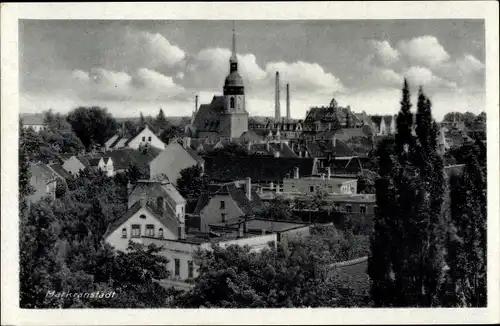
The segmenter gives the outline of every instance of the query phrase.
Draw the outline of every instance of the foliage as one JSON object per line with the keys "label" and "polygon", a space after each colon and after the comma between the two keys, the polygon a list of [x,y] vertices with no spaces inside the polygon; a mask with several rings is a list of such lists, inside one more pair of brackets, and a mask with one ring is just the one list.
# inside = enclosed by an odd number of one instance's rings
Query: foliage
{"label": "foliage", "polygon": [[278,195],[267,204],[263,210],[259,215],[263,218],[274,220],[294,220],[297,218],[292,214],[291,207],[291,201],[287,199],[283,198]]}
{"label": "foliage", "polygon": [[374,194],[375,192],[375,180],[376,180],[378,176],[376,172],[370,170],[364,169],[363,171],[359,173],[357,177],[358,181],[357,188],[357,192],[360,194]]}
{"label": "foliage", "polygon": [[444,306],[463,307],[485,307],[487,297],[486,284],[487,272],[486,241],[487,237],[486,230],[487,223],[486,218],[486,150],[477,145],[469,149],[468,155],[464,158],[466,166],[462,173],[450,176],[450,206],[449,210],[450,226],[448,233],[446,246],[447,252],[447,261],[449,269],[447,276],[443,302]]}
{"label": "foliage", "polygon": [[342,298],[339,289],[350,289],[350,295],[358,290],[351,287],[352,284],[340,284],[336,271],[329,265],[333,262],[366,254],[368,247],[368,239],[360,240],[361,244],[358,252],[352,249],[353,245],[347,242],[352,241],[357,245],[357,241],[347,237],[330,226],[316,229],[311,237],[304,239],[296,238],[259,251],[253,251],[246,247],[229,246],[223,249],[215,245],[212,250],[202,251],[197,254],[196,261],[199,268],[199,274],[193,290],[176,298],[171,306],[190,308],[207,307],[234,308],[324,307],[336,307],[340,304],[361,305],[365,303],[363,295],[349,298]]}
{"label": "foliage", "polygon": [[184,169],[180,171],[180,176],[177,180],[177,188],[180,194],[185,198],[195,198],[199,197],[202,192],[207,188],[208,184],[208,179],[206,175],[203,175],[202,167],[198,165],[195,165]]}
{"label": "foliage", "polygon": [[[109,223],[122,215],[127,207],[127,179],[122,176],[108,178],[103,173],[84,170],[77,178],[69,179],[66,193],[52,202],[45,200],[32,204],[28,213],[21,216],[20,231],[20,305],[24,308],[63,308],[108,307],[133,308],[165,306],[167,291],[155,281],[169,275],[165,265],[166,259],[159,254],[159,249],[154,247],[146,248],[132,244],[126,253],[116,253],[107,245],[102,244],[103,236]],[[116,295],[113,299],[91,298],[58,297],[47,295],[48,291],[84,292],[89,293],[97,291],[114,291]]]}
{"label": "foliage", "polygon": [[411,112],[410,93],[408,84],[405,79],[400,111],[397,118],[397,133],[394,140],[388,139],[383,140],[377,149],[380,176],[376,181],[375,186],[378,210],[374,220],[374,230],[371,241],[371,255],[369,261],[369,272],[372,282],[372,298],[376,306],[403,307],[426,307],[438,305],[443,277],[444,260],[443,255],[443,240],[444,224],[442,213],[444,190],[443,163],[436,150],[437,126],[431,116],[431,103],[420,88],[417,105],[416,126],[413,126],[413,116]]}
{"label": "foliage", "polygon": [[117,122],[107,110],[108,109],[97,107],[78,107],[68,114],[67,119],[73,130],[87,150],[91,149],[95,145],[102,145],[117,132]]}

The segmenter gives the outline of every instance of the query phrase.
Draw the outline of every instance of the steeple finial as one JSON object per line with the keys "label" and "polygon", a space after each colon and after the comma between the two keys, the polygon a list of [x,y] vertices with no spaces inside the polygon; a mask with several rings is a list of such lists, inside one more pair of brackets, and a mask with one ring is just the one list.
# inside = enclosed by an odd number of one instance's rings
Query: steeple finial
{"label": "steeple finial", "polygon": [[235,23],[233,20],[232,35],[232,49],[231,62],[237,62],[236,48],[236,44],[235,27]]}

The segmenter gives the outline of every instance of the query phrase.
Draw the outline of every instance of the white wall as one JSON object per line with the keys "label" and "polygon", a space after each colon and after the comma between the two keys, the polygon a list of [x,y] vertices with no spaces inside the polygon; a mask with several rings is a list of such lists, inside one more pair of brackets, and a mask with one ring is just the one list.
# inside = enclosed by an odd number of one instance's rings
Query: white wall
{"label": "white wall", "polygon": [[[105,240],[107,242],[118,250],[122,251],[126,251],[128,245],[129,239],[136,242],[143,243],[143,238],[131,238],[132,228],[132,224],[137,224],[141,225],[141,236],[144,236],[146,233],[146,225],[149,224],[155,225],[154,226],[155,237],[158,237],[160,227],[163,228],[163,237],[166,239],[177,239],[177,230],[169,230],[155,217],[146,209],[143,207],[130,218],[109,235]],[[122,239],[122,231],[123,227],[127,229],[127,237]],[[141,215],[145,215],[147,217],[144,219],[140,218]]]}
{"label": "white wall", "polygon": [[79,171],[84,170],[85,168],[85,166],[75,157],[77,156],[72,156],[63,163],[62,167],[67,171],[75,175],[79,173]]}
{"label": "white wall", "polygon": [[[153,131],[146,127],[143,131],[128,143],[127,147],[131,148],[138,149],[140,145],[148,144],[152,146],[160,149],[164,149],[165,148],[165,144],[153,133]],[[151,140],[149,140],[149,137],[151,137]]]}

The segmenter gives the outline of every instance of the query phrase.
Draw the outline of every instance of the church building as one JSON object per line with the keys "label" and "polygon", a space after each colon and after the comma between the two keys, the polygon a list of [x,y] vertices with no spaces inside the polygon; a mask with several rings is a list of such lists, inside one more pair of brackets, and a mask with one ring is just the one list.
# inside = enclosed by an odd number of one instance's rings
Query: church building
{"label": "church building", "polygon": [[245,106],[245,96],[243,80],[238,71],[238,62],[236,52],[236,40],[234,28],[233,29],[232,52],[229,62],[229,73],[225,80],[222,96],[214,96],[210,104],[202,104],[195,113],[192,123],[186,130],[188,136],[195,138],[206,139],[214,141],[222,139],[235,139],[241,137],[243,133],[248,132],[248,113]]}

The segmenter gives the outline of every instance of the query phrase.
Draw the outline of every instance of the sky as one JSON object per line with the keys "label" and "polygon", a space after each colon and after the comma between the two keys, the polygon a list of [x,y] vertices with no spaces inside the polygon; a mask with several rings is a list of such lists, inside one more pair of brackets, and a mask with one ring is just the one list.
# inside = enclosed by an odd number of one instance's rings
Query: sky
{"label": "sky", "polygon": [[[342,106],[350,105],[352,111],[372,114],[390,114],[398,112],[403,78],[408,78],[415,103],[418,86],[422,87],[433,103],[433,114],[438,120],[451,111],[479,113],[485,109],[485,36],[483,20],[449,20],[384,20],[234,21],[240,74],[245,82],[246,107],[250,115],[274,116],[274,83],[276,70],[280,72],[281,112],[285,111],[285,84],[290,83],[291,114],[295,118],[303,118],[310,106],[327,105],[333,97]],[[141,111],[145,115],[156,115],[161,107],[166,115],[179,116],[191,115],[195,107],[195,94],[199,95],[199,104],[210,102],[213,96],[222,94],[224,79],[228,73],[233,21],[197,20],[185,21],[21,20],[19,24],[20,83],[20,113],[36,113],[49,109],[65,113],[78,106],[98,105],[106,108],[116,117],[137,117]]]}

